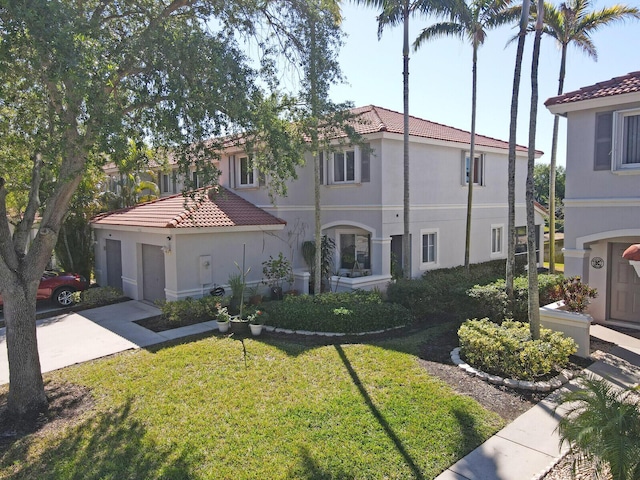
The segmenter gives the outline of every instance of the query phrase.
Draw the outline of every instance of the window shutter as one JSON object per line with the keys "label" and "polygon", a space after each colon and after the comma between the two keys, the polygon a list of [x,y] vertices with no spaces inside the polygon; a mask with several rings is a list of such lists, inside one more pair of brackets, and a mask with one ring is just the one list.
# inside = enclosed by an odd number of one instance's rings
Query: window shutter
{"label": "window shutter", "polygon": [[370,182],[370,144],[365,144],[361,150],[361,183],[366,183]]}
{"label": "window shutter", "polygon": [[[162,173],[160,172],[158,172],[157,177],[157,184],[159,189],[163,188],[162,187]],[[160,192],[163,193],[165,192]]]}
{"label": "window shutter", "polygon": [[613,112],[604,112],[596,114],[595,149],[594,170],[611,170],[612,137],[613,133]]}

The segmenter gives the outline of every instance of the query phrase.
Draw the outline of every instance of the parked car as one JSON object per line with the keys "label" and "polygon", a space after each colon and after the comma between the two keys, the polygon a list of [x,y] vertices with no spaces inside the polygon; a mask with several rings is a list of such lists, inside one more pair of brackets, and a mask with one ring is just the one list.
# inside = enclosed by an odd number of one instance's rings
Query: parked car
{"label": "parked car", "polygon": [[[41,279],[37,292],[37,300],[50,300],[54,303],[63,307],[71,305],[73,302],[72,294],[77,291],[82,291],[87,289],[89,285],[86,279],[81,275],[75,273],[71,273],[50,271],[45,271]],[[0,305],[4,304],[0,295]]]}

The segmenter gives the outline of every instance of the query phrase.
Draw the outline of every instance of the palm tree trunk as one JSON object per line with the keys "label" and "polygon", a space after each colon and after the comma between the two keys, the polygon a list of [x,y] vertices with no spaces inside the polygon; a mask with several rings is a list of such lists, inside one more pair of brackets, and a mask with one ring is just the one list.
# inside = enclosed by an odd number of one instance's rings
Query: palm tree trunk
{"label": "palm tree trunk", "polygon": [[[549,187],[549,273],[555,273],[555,232],[556,228],[555,223],[556,199],[556,173],[557,149],[559,122],[559,116],[555,114],[554,118],[551,155],[550,164]],[[558,90],[557,95],[563,94],[563,88],[566,70],[566,63],[567,45],[563,43],[558,84]]]}
{"label": "palm tree trunk", "polygon": [[528,162],[526,190],[528,266],[528,310],[531,336],[535,340],[540,339],[539,294],[536,255],[535,215],[534,206],[534,174],[535,152],[535,140],[537,117],[538,91],[538,69],[544,10],[544,0],[538,0],[538,14],[535,32],[531,73],[531,104],[529,129]]}
{"label": "palm tree trunk", "polygon": [[322,273],[321,265],[322,259],[321,250],[321,208],[320,156],[318,151],[318,102],[317,74],[316,67],[317,56],[316,45],[316,31],[315,18],[310,18],[310,68],[309,72],[310,82],[311,116],[314,123],[311,132],[311,138],[314,167],[314,241],[315,245],[314,268],[314,294],[321,294]]}
{"label": "palm tree trunk", "polygon": [[404,112],[404,124],[403,165],[404,176],[403,219],[404,228],[403,233],[403,272],[405,280],[412,278],[411,265],[410,219],[409,165],[409,0],[404,0],[403,13],[403,90]]}
{"label": "palm tree trunk", "polygon": [[465,248],[465,268],[468,274],[470,270],[470,256],[471,234],[472,205],[473,201],[473,188],[475,172],[475,141],[476,119],[477,89],[477,55],[478,45],[474,40],[473,49],[472,76],[472,102],[471,125],[470,153],[469,166],[468,191],[466,227]]}
{"label": "palm tree trunk", "polygon": [[507,241],[508,245],[506,267],[506,290],[510,302],[513,302],[514,277],[515,267],[515,239],[516,235],[515,226],[515,184],[516,162],[516,140],[517,124],[518,102],[521,74],[522,64],[530,6],[529,0],[523,0],[522,12],[516,55],[512,93],[510,116],[509,150],[508,159],[508,228]]}

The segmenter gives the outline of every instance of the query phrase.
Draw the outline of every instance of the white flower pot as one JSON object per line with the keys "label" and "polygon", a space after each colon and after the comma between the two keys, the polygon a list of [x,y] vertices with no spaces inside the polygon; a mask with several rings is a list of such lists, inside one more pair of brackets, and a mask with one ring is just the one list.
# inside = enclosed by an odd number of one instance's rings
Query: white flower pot
{"label": "white flower pot", "polygon": [[254,336],[258,336],[260,335],[262,331],[263,325],[259,324],[251,324],[249,325],[252,335]]}
{"label": "white flower pot", "polygon": [[228,331],[230,322],[228,321],[223,322],[217,321],[216,322],[217,326],[220,333],[225,333]]}

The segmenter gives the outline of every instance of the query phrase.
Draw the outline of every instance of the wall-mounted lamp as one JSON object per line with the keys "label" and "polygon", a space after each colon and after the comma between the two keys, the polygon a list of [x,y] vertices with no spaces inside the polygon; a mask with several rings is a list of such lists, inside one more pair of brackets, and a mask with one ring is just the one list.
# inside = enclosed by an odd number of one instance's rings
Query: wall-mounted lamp
{"label": "wall-mounted lamp", "polygon": [[171,242],[172,238],[171,236],[167,236],[166,239],[167,239],[167,243],[162,247],[161,246],[162,251],[166,254],[171,254],[172,249],[171,246]]}

